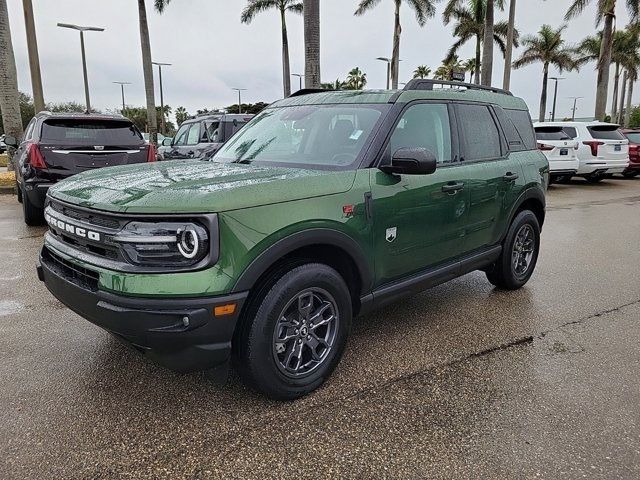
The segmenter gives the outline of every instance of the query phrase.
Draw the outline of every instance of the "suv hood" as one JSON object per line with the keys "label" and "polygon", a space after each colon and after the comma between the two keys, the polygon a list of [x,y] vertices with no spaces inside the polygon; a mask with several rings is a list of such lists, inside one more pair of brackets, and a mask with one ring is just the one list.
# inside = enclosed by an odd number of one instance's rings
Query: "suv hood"
{"label": "suv hood", "polygon": [[54,198],[71,203],[101,210],[116,212],[151,213],[188,213],[219,212],[347,192],[351,187],[355,177],[355,171],[326,171],[234,164],[226,164],[193,160],[185,160],[106,168],[79,174],[57,184],[48,193]]}

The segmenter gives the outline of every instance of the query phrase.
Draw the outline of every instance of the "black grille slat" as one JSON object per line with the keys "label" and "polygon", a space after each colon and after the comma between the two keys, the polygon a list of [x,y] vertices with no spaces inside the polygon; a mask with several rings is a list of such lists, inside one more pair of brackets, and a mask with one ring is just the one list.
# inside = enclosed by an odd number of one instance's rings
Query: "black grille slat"
{"label": "black grille slat", "polygon": [[69,262],[45,247],[42,254],[42,258],[46,265],[57,274],[85,290],[98,291],[98,285],[99,273]]}

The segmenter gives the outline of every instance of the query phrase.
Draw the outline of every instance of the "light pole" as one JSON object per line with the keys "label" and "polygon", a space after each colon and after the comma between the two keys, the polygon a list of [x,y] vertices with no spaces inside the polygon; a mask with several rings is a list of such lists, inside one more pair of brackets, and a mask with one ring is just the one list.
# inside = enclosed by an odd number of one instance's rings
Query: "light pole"
{"label": "light pole", "polygon": [[64,28],[69,28],[80,32],[81,47],[82,61],[84,81],[85,95],[86,105],[87,112],[90,113],[91,111],[90,99],[88,81],[84,40],[84,31],[95,31],[100,32],[104,31],[104,28],[97,27],[81,26],[76,25],[72,24],[58,23],[57,26]]}
{"label": "light pole", "polygon": [[292,73],[291,75],[299,78],[299,90],[302,90],[302,80],[304,77],[304,75],[302,74]]}
{"label": "light pole", "polygon": [[554,97],[552,111],[551,117],[551,121],[555,121],[556,106],[557,102],[558,84],[559,81],[565,79],[562,77],[550,77],[550,80],[554,80],[555,82]]}
{"label": "light pole", "polygon": [[122,102],[122,114],[124,115],[125,110],[126,108],[125,99],[125,95],[124,86],[127,85],[131,85],[131,83],[130,82],[126,82],[114,81],[113,84],[117,84],[121,86]]}
{"label": "light pole", "polygon": [[384,57],[377,57],[376,60],[378,60],[383,61],[387,63],[387,67],[386,74],[387,72],[386,89],[389,90],[390,88],[390,75],[391,59]]}
{"label": "light pole", "polygon": [[567,97],[574,100],[572,112],[572,121],[575,121],[575,115],[577,108],[577,102],[580,98],[581,99],[585,97]]}
{"label": "light pole", "polygon": [[159,69],[159,78],[160,90],[161,112],[161,124],[162,134],[166,136],[166,129],[165,116],[164,107],[163,92],[162,69],[163,66],[169,66],[172,64],[168,63],[156,62],[152,62],[153,65],[157,65]]}
{"label": "light pole", "polygon": [[241,92],[248,90],[245,88],[232,88],[232,90],[234,90],[238,92],[238,113],[240,114],[242,113],[241,102]]}

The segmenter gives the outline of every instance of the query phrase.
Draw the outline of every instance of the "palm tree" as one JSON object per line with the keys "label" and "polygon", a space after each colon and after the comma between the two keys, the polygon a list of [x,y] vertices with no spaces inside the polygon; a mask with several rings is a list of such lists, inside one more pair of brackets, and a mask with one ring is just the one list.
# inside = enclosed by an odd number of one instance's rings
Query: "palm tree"
{"label": "palm tree", "polygon": [[[446,26],[454,19],[459,23],[459,29],[454,27],[454,35],[458,37],[466,37],[459,45],[460,46],[475,36],[476,43],[475,62],[477,67],[475,83],[480,85],[480,80],[482,57],[482,47],[484,40],[484,31],[486,23],[487,0],[449,0],[443,12],[443,20]],[[504,6],[504,0],[497,0],[496,4],[501,10]],[[500,27],[505,33],[505,39],[508,26],[504,21],[505,27]],[[450,54],[456,54],[450,50]]]}
{"label": "palm tree", "polygon": [[516,32],[515,27],[516,0],[510,0],[509,15],[509,26],[507,34],[507,42],[505,56],[505,63],[503,81],[503,89],[509,91],[510,89],[512,62],[513,47],[516,46],[515,41],[515,36]]}
{"label": "palm tree", "polygon": [[465,71],[466,72],[470,72],[470,82],[474,79],[474,75],[478,76],[478,71],[477,67],[476,60],[475,58],[471,58],[466,61],[462,64],[462,66]]}
{"label": "palm tree", "polygon": [[45,105],[43,93],[42,82],[35,25],[32,2],[31,0],[23,0],[23,6],[29,61],[35,113],[45,110]]}
{"label": "palm tree", "polygon": [[336,79],[335,82],[331,83],[321,83],[320,88],[328,90],[342,90],[345,86],[345,82],[341,81],[340,79]]}
{"label": "palm tree", "polygon": [[483,46],[483,55],[482,64],[483,66],[481,74],[481,84],[487,86],[491,86],[493,69],[493,44],[492,40],[494,35],[494,0],[486,0],[487,3],[485,17],[485,22]]}
{"label": "palm tree", "polygon": [[20,108],[18,87],[17,82],[17,73],[13,48],[6,0],[0,0],[0,108],[5,133],[19,139],[22,137],[23,131]]}
{"label": "palm tree", "polygon": [[453,56],[453,57],[444,62],[434,73],[434,79],[439,80],[449,81],[452,79],[452,75],[455,70],[464,70],[464,66],[457,56]]}
{"label": "palm tree", "polygon": [[319,88],[321,81],[320,58],[320,9],[319,0],[303,0],[304,28],[305,56],[305,88]]}
{"label": "palm tree", "polygon": [[179,128],[180,125],[181,126],[184,121],[188,119],[189,115],[185,107],[181,106],[180,106],[176,108],[175,113],[176,122]]}
{"label": "palm tree", "polygon": [[[398,89],[400,40],[402,28],[400,22],[400,8],[403,0],[394,0],[395,6],[395,17],[393,40],[393,50],[391,64],[391,73],[392,89]],[[417,21],[420,26],[425,26],[427,19],[435,16],[435,4],[440,0],[405,0],[414,10]],[[354,15],[362,15],[379,4],[381,0],[361,0],[358,8]]]}
{"label": "palm tree", "polygon": [[[480,64],[481,49],[484,42],[485,20],[484,16],[486,0],[470,0],[468,5],[460,6],[451,10],[445,10],[446,17],[444,19],[447,23],[455,19],[454,30],[454,34],[458,39],[451,47],[444,61],[445,63],[457,54],[458,50],[471,39],[476,39],[476,65]],[[509,28],[508,22],[500,22],[494,25],[494,31],[493,40],[499,47],[501,51],[505,54]],[[514,29],[514,45],[518,46],[519,33]],[[479,69],[475,68],[476,78],[476,84],[480,83],[480,73]]]}
{"label": "palm tree", "polygon": [[343,88],[349,90],[362,90],[366,86],[367,82],[367,75],[361,71],[359,67],[356,67],[349,72],[345,83]]}
{"label": "palm tree", "polygon": [[290,77],[289,48],[286,21],[286,12],[291,12],[301,14],[303,11],[303,4],[296,0],[248,0],[248,4],[243,11],[241,17],[241,23],[250,24],[257,14],[270,9],[275,9],[279,10],[281,22],[282,44],[283,87],[284,93],[284,97],[288,97],[291,92]]}
{"label": "palm tree", "polygon": [[[597,85],[596,96],[595,117],[599,120],[605,120],[609,80],[613,46],[613,33],[616,5],[616,0],[597,0],[597,6],[596,25],[600,25],[604,20],[603,39],[599,56]],[[588,5],[592,3],[592,0],[574,0],[565,16],[566,21],[572,19],[581,14]],[[640,0],[626,0],[627,8],[633,22],[637,19],[640,13]]]}
{"label": "palm tree", "polygon": [[567,26],[563,25],[557,29],[553,29],[550,25],[543,25],[537,36],[526,36],[522,41],[523,46],[526,48],[521,57],[513,63],[513,68],[518,69],[539,62],[543,63],[543,81],[540,105],[539,121],[544,121],[546,112],[548,76],[550,66],[556,67],[561,73],[566,70],[569,71],[579,68],[575,58],[575,50],[570,48],[566,48],[562,35]]}
{"label": "palm tree", "polygon": [[413,79],[414,78],[415,79],[419,78],[422,79],[426,78],[431,74],[431,70],[428,66],[424,65],[419,65],[414,71]]}
{"label": "palm tree", "polygon": [[[155,144],[157,143],[157,114],[155,106],[154,85],[150,39],[146,11],[145,0],[138,0],[138,9],[141,44],[143,69],[145,88],[147,116],[147,128],[149,132],[150,141]],[[158,1],[156,1],[156,8],[158,8]]]}

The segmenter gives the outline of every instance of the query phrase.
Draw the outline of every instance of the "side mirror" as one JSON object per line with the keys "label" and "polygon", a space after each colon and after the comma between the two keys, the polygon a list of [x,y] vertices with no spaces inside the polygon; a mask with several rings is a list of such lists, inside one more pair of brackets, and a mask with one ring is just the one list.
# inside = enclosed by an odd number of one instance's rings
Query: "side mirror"
{"label": "side mirror", "polygon": [[6,135],[4,139],[4,143],[8,146],[15,148],[18,148],[19,144],[16,138],[10,135]]}
{"label": "side mirror", "polygon": [[171,146],[172,144],[172,140],[174,139],[167,137],[165,137],[162,142],[162,146]]}
{"label": "side mirror", "polygon": [[424,175],[435,173],[437,166],[437,160],[435,154],[429,150],[424,148],[401,148],[394,153],[390,164],[380,166],[380,170],[386,173],[391,174]]}

